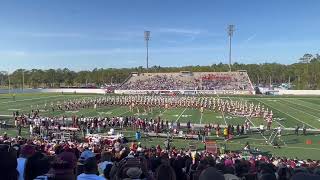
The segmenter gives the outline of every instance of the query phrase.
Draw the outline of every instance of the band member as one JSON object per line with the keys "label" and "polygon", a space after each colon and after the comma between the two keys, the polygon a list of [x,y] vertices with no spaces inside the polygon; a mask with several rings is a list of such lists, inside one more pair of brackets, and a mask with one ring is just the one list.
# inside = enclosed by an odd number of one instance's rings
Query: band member
{"label": "band member", "polygon": [[204,109],[203,105],[201,108],[200,106],[200,111],[202,115],[204,111]]}

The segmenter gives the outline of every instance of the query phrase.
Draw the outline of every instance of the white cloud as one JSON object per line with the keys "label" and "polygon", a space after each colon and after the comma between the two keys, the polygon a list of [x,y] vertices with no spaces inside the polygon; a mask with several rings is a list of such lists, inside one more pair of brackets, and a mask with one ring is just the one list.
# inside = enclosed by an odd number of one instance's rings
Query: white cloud
{"label": "white cloud", "polygon": [[131,40],[139,36],[139,37],[143,37],[143,31],[142,33],[141,31],[139,35],[138,32],[132,31],[118,31],[116,32],[104,32],[90,33],[70,32],[9,32],[6,34],[23,37],[42,38],[64,38],[85,39],[98,40],[105,41],[124,41]]}
{"label": "white cloud", "polygon": [[254,34],[248,37],[248,38],[243,41],[243,43],[247,43],[254,39],[257,35],[258,34]]}
{"label": "white cloud", "polygon": [[23,57],[21,56],[26,56],[29,54],[25,51],[15,50],[8,50],[6,51],[0,51],[0,55],[5,56],[16,56]]}
{"label": "white cloud", "polygon": [[138,62],[139,61],[132,60],[128,60],[127,63],[130,64],[137,64]]}
{"label": "white cloud", "polygon": [[188,29],[174,28],[161,28],[156,31],[158,31],[164,33],[171,33],[182,34],[197,35],[201,33],[201,30],[192,29]]}
{"label": "white cloud", "polygon": [[[145,48],[107,48],[103,49],[85,49],[69,50],[47,51],[20,51],[12,50],[4,51],[0,51],[0,55],[12,56],[17,57],[25,56],[32,57],[42,57],[65,56],[76,56],[87,55],[91,56],[98,55],[109,55],[120,54],[124,55],[129,54],[144,54],[146,50]],[[151,53],[182,53],[195,51],[199,52],[200,51],[220,51],[225,49],[225,47],[219,46],[186,46],[184,47],[171,47],[157,48],[153,48],[149,49],[150,54]]]}
{"label": "white cloud", "polygon": [[79,33],[72,33],[56,32],[34,32],[30,33],[26,33],[26,34],[31,36],[34,37],[53,38],[80,38],[87,37],[86,35]]}

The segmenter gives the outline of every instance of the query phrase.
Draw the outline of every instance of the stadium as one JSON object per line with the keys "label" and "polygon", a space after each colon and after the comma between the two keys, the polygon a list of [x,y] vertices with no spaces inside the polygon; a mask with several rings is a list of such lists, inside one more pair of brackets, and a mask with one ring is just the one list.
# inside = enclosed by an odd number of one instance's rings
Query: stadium
{"label": "stadium", "polygon": [[[83,12],[74,11],[79,21],[94,24],[91,29],[74,21],[61,25],[50,21],[49,26],[68,27],[74,30],[74,26],[87,33],[29,33],[26,29],[24,33],[11,32],[19,39],[17,47],[39,48],[39,52],[35,51],[22,53],[7,51],[2,53],[0,45],[0,56],[9,59],[4,61],[13,71],[0,66],[0,150],[0,180],[122,180],[195,180],[224,179],[228,180],[247,179],[261,180],[320,179],[320,55],[306,53],[300,58],[302,50],[284,49],[277,51],[278,44],[272,42],[266,45],[262,41],[250,48],[250,42],[256,38],[257,33],[233,45],[235,28],[234,24],[228,24],[223,32],[225,37],[202,30],[170,28],[159,28],[155,26],[146,26],[154,31],[139,30],[139,40],[134,39],[137,35],[131,32],[122,32],[118,34],[107,25],[111,37],[103,37],[104,33],[98,33],[99,26],[106,27],[92,19],[110,16],[116,14],[111,7],[107,13],[101,10],[109,6],[102,2],[100,8],[91,6],[92,20],[88,20]],[[258,57],[266,56],[264,52],[271,53],[270,48],[280,55],[289,56],[285,50],[295,55],[295,61],[261,62],[256,57],[250,63],[248,59],[234,58],[247,48]],[[214,48],[198,47],[200,43],[206,43],[205,39],[215,37],[221,44],[221,39],[228,40],[227,46],[217,50],[217,54],[228,52],[226,60],[212,62],[208,60],[206,55]],[[39,4],[47,9],[40,13],[48,20],[47,13],[66,22],[71,14],[64,9],[60,9],[64,16],[56,15],[53,7],[60,3],[54,3],[50,6]],[[88,47],[116,47],[120,44],[131,48],[101,49],[84,49]],[[136,14],[132,16],[119,16],[119,22],[126,22],[120,18],[129,19],[128,24],[140,15]],[[140,49],[131,45],[141,41],[144,46]],[[91,4],[85,3],[77,8],[84,10]],[[32,13],[22,10],[27,17],[35,17]],[[293,42],[284,45],[293,48],[297,45]],[[105,62],[105,57],[113,57],[112,62]],[[173,16],[164,18],[174,24]],[[44,26],[34,26],[29,19],[32,28],[40,29]],[[115,3],[113,7],[122,7],[121,3]],[[79,58],[71,62],[65,58]],[[55,46],[61,48],[62,43],[65,47],[57,51]],[[182,4],[175,4],[175,11]],[[178,10],[186,14],[190,13],[185,10]],[[13,17],[13,22],[18,24],[18,20]],[[32,9],[37,8],[33,5],[27,5]],[[72,9],[74,5],[64,4]],[[157,45],[149,47],[149,42]],[[114,18],[109,21],[117,24]],[[188,48],[190,44],[197,47]]]}

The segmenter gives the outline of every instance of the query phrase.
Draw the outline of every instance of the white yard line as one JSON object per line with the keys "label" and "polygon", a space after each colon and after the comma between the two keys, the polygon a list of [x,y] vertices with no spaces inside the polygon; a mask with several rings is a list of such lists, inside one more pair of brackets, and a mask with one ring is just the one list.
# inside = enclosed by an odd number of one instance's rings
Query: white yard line
{"label": "white yard line", "polygon": [[200,122],[201,125],[202,123],[203,113],[201,113]]}
{"label": "white yard line", "polygon": [[[256,127],[254,123],[252,122],[250,118],[246,117],[247,120],[255,127]],[[261,136],[266,140],[267,140],[267,139],[260,130],[258,130]]]}
{"label": "white yard line", "polygon": [[[274,121],[283,128],[287,128],[286,127],[276,120]],[[267,106],[268,106],[270,105],[268,105],[262,101],[257,99],[256,100]],[[270,106],[270,107],[271,107],[272,106]]]}
{"label": "white yard line", "polygon": [[0,115],[0,117],[13,117],[13,115]]}
{"label": "white yard line", "polygon": [[[258,97],[245,97],[245,99],[258,99],[256,98],[260,99],[273,100],[289,99],[296,99],[294,98],[290,98],[276,97],[267,97],[269,98],[262,97],[264,98]],[[311,98],[305,97],[298,97],[298,99],[309,99]]]}
{"label": "white yard line", "polygon": [[[318,148],[308,148],[302,147],[290,146],[286,146],[283,148],[296,149],[311,150],[315,150],[320,151],[320,149]],[[256,144],[252,144],[255,146],[266,147],[270,147],[270,145],[266,145]],[[231,144],[239,144],[241,143],[228,142]]]}
{"label": "white yard line", "polygon": [[[271,105],[267,105],[269,106],[276,110],[289,116],[302,123],[308,125],[308,126],[313,128],[314,129],[319,129],[315,127],[303,121],[302,121],[291,115],[278,109]],[[263,101],[261,101],[257,99],[256,98],[257,101],[261,102]]]}
{"label": "white yard line", "polygon": [[121,107],[117,107],[113,108],[113,109],[106,112],[106,113],[110,113],[110,116],[113,112],[114,111],[118,109],[123,108]]}
{"label": "white yard line", "polygon": [[226,126],[228,126],[228,125],[225,118],[224,113],[225,112],[221,111],[224,121]]}
{"label": "white yard line", "polygon": [[20,111],[22,109],[7,109],[10,111]]}
{"label": "white yard line", "polygon": [[286,127],[276,120],[274,120],[275,122],[283,128],[287,128]]}
{"label": "white yard line", "polygon": [[[312,115],[313,114],[308,113],[298,109],[288,106],[287,107],[294,109],[303,113],[314,117],[318,119],[320,119],[320,117]],[[285,105],[285,104],[278,101],[278,103],[280,103]]]}
{"label": "white yard line", "polygon": [[[228,126],[228,125],[225,118],[224,113],[225,112],[221,111],[222,115],[223,118],[226,126]],[[218,98],[220,98],[218,94],[219,93],[216,94]],[[228,96],[228,98],[229,98],[229,97]]]}
{"label": "white yard line", "polygon": [[159,116],[163,116],[163,114],[168,110],[166,109],[162,112],[160,112]]}
{"label": "white yard line", "polygon": [[[293,104],[295,104],[308,108],[316,111],[320,111],[320,109],[315,109],[309,106],[304,105],[296,103],[292,101],[287,100],[283,100],[289,102]],[[297,99],[300,101],[302,100]],[[304,102],[304,101],[303,100],[303,102]]]}
{"label": "white yard line", "polygon": [[187,109],[186,107],[178,117],[176,120],[176,122],[177,122],[186,110]]}
{"label": "white yard line", "polygon": [[121,116],[131,111],[128,111],[130,110],[126,111],[118,115],[115,116]]}
{"label": "white yard line", "polygon": [[255,125],[251,120],[252,119],[249,119],[246,115],[245,117],[254,127],[258,127],[256,126]]}
{"label": "white yard line", "polygon": [[34,100],[45,99],[56,97],[61,97],[64,95],[59,95],[55,96],[50,96],[35,98],[25,99],[13,101],[1,102],[0,103],[1,104],[9,103],[18,102],[30,101]]}
{"label": "white yard line", "polygon": [[[255,128],[256,126],[255,125],[251,120],[251,119],[246,116],[245,117]],[[261,130],[258,130],[261,136],[266,140],[268,140],[263,134]],[[242,101],[244,100],[239,98],[239,97],[237,98],[241,101]],[[231,100],[231,99],[230,98],[230,100]]]}

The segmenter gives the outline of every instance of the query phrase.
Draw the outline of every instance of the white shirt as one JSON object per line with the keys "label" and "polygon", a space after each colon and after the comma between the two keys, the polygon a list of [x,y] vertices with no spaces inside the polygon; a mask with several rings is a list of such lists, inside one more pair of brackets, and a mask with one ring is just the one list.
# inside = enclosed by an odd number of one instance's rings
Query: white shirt
{"label": "white shirt", "polygon": [[83,173],[77,176],[77,180],[104,180],[106,179],[100,176],[98,176],[94,174],[87,174]]}
{"label": "white shirt", "polygon": [[24,173],[26,162],[27,159],[25,158],[20,158],[22,157],[18,158],[17,159],[17,170],[19,173],[19,175],[18,180],[24,180]]}

